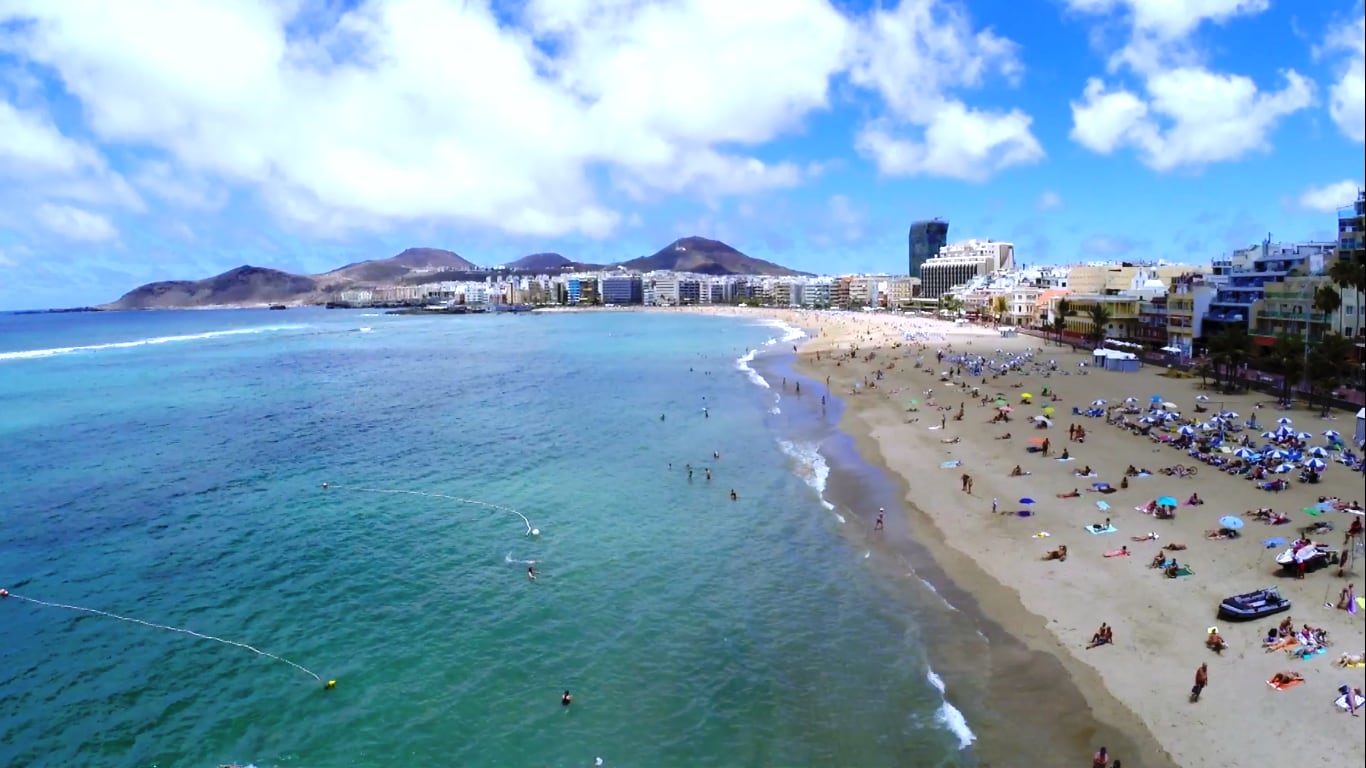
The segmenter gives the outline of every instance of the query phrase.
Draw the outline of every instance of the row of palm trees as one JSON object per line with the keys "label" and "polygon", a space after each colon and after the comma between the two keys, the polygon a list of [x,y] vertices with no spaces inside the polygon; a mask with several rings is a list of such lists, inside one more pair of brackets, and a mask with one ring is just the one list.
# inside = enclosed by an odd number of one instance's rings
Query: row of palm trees
{"label": "row of palm trees", "polygon": [[1292,400],[1295,385],[1307,384],[1310,397],[1319,400],[1326,415],[1329,406],[1328,395],[1343,384],[1354,383],[1362,364],[1351,359],[1355,344],[1340,333],[1331,332],[1312,343],[1298,335],[1278,332],[1266,353],[1254,359],[1254,342],[1242,326],[1230,326],[1209,339],[1208,359],[1196,369],[1203,379],[1213,378],[1216,385],[1230,392],[1247,386],[1237,373],[1243,366],[1253,363],[1281,376],[1281,400]]}

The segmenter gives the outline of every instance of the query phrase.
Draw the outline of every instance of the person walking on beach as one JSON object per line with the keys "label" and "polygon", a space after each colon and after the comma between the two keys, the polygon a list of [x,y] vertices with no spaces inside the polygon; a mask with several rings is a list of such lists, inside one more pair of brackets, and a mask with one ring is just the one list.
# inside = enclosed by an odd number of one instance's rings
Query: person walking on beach
{"label": "person walking on beach", "polygon": [[884,530],[884,522],[885,510],[884,508],[880,508],[875,522],[874,529],[876,531]]}
{"label": "person walking on beach", "polygon": [[998,513],[999,505],[998,499],[994,498],[992,500],[992,514],[994,515]]}
{"label": "person walking on beach", "polygon": [[1041,446],[1042,452],[1043,457],[1048,457],[1050,450],[1050,446],[1051,444],[1048,438],[1045,438]]}
{"label": "person walking on beach", "polygon": [[1092,768],[1108,768],[1109,764],[1109,757],[1107,748],[1105,746],[1101,746],[1098,752],[1093,757],[1093,763]]}
{"label": "person walking on beach", "polygon": [[1195,673],[1194,684],[1191,691],[1190,702],[1198,702],[1203,689],[1208,686],[1208,677],[1207,664],[1202,663]]}

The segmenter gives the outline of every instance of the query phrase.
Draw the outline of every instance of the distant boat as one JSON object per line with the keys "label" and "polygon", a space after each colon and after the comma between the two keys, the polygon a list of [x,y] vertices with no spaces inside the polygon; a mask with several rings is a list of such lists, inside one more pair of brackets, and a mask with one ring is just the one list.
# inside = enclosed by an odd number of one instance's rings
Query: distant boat
{"label": "distant boat", "polygon": [[269,310],[285,310],[289,308],[285,305],[281,304],[273,304],[269,306]]}

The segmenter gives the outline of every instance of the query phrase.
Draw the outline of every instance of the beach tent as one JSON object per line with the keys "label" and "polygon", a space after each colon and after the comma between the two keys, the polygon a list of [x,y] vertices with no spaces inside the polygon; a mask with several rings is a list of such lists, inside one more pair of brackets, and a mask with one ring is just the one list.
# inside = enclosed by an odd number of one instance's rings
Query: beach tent
{"label": "beach tent", "polygon": [[1103,356],[1103,367],[1107,370],[1125,372],[1134,372],[1139,370],[1140,362],[1135,354],[1109,349],[1098,349],[1093,351],[1093,356],[1097,357],[1097,365]]}
{"label": "beach tent", "polygon": [[1356,415],[1356,422],[1354,442],[1359,445],[1366,443],[1366,408],[1361,408]]}

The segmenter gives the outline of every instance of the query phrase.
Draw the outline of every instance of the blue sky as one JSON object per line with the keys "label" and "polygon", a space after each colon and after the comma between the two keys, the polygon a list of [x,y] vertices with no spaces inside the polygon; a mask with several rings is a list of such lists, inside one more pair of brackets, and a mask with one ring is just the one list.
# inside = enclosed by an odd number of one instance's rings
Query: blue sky
{"label": "blue sky", "polygon": [[1366,167],[1362,3],[1259,0],[905,0],[876,4],[822,0],[639,2],[632,0],[432,0],[200,2],[6,0],[0,14],[0,310],[107,302],[144,281],[206,277],[245,263],[310,273],[420,245],[445,247],[487,266],[549,249],[583,261],[615,261],[650,253],[683,235],[718,237],[752,255],[813,272],[904,271],[909,222],[937,215],[950,220],[950,240],[975,237],[1014,241],[1021,262],[1054,263],[1107,258],[1164,258],[1199,263],[1266,235],[1285,240],[1333,237],[1335,206],[1349,203]]}

